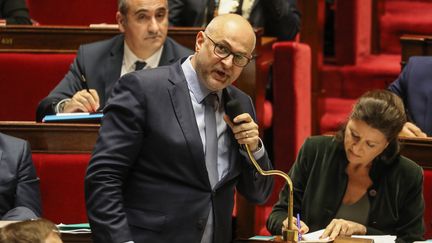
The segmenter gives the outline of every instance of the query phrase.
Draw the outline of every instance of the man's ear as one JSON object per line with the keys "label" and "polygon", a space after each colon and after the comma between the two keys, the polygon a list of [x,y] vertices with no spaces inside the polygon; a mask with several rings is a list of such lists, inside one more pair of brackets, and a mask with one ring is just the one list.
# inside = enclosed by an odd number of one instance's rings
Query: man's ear
{"label": "man's ear", "polygon": [[116,13],[116,18],[119,28],[120,32],[124,33],[125,29],[126,21],[126,16],[125,16],[118,11]]}
{"label": "man's ear", "polygon": [[196,39],[195,48],[195,52],[199,52],[202,47],[202,46],[204,42],[204,33],[203,31],[199,31],[197,34]]}

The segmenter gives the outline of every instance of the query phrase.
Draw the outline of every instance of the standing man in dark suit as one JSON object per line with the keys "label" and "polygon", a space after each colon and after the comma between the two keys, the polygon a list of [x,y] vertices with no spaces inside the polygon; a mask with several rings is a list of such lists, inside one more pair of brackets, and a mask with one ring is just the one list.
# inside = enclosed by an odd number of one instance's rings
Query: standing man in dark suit
{"label": "standing man in dark suit", "polygon": [[[167,36],[168,26],[168,5],[167,0],[119,0],[119,7],[116,16],[122,34],[111,39],[81,46],[78,51],[77,56],[65,77],[49,95],[41,101],[37,109],[36,120],[41,121],[45,115],[67,112],[94,112],[104,107],[114,85],[121,76],[129,72],[144,68],[152,68],[172,63],[182,57],[190,55],[192,51],[180,45]],[[90,89],[88,93],[80,77],[82,73]]]}
{"label": "standing man in dark suit", "polygon": [[[122,77],[115,86],[106,107],[100,134],[87,170],[85,182],[86,205],[95,243],[126,242],[163,242],[196,243],[203,242],[226,243],[231,242],[231,218],[234,201],[234,191],[238,192],[254,203],[264,203],[270,194],[273,182],[272,178],[259,175],[239,144],[247,144],[261,167],[266,170],[271,168],[271,163],[259,138],[254,109],[250,97],[232,85],[251,59],[255,43],[255,34],[247,20],[238,15],[229,14],[216,17],[204,31],[197,34],[194,54],[172,65],[128,74]],[[225,114],[225,103],[231,98],[239,100],[245,112],[234,118],[234,124]]]}
{"label": "standing man in dark suit", "polygon": [[300,30],[300,14],[296,6],[296,0],[169,0],[169,6],[170,10],[169,19],[170,25],[175,26],[204,26],[212,19],[214,15],[219,15],[227,13],[237,13],[248,19],[252,26],[257,27],[264,27],[264,35],[277,37],[280,40],[292,40]]}
{"label": "standing man in dark suit", "polygon": [[26,141],[0,133],[0,220],[25,220],[38,218],[41,214],[41,208],[39,184],[39,178],[38,178],[32,161],[30,148]]}
{"label": "standing man in dark suit", "polygon": [[411,57],[408,63],[398,78],[389,86],[389,90],[393,92],[402,98],[408,117],[411,121],[406,123],[400,135],[412,137],[423,137],[432,136],[432,57],[425,56]]}

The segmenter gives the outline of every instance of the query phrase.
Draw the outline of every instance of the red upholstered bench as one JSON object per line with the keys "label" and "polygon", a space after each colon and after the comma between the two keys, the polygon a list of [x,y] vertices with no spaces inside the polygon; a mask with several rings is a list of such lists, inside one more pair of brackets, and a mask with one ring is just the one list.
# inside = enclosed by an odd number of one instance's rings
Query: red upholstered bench
{"label": "red upholstered bench", "polygon": [[63,1],[65,2],[54,0],[27,0],[30,16],[41,25],[86,25],[102,23],[106,23],[111,24],[116,23],[115,16],[117,9],[117,0],[83,0]]}
{"label": "red upholstered bench", "polygon": [[87,222],[84,194],[84,179],[88,163],[90,158],[90,154],[55,154],[33,153],[32,157],[36,168],[37,173],[40,179],[40,184],[42,203],[42,216],[56,223],[80,223]]}
{"label": "red upholstered bench", "polygon": [[[311,135],[311,51],[308,45],[296,42],[278,42],[273,45],[274,62],[273,67],[273,133],[274,163],[277,169],[288,172],[295,159],[297,153],[306,138]],[[255,207],[254,233],[257,235],[268,235],[266,227],[266,220],[271,211],[272,207],[277,200],[279,192],[285,182],[279,177],[275,177],[275,185],[272,193],[266,204]]]}
{"label": "red upholstered bench", "polygon": [[424,184],[423,193],[425,204],[424,220],[426,229],[425,235],[425,239],[429,239],[432,238],[432,170],[430,169],[425,169],[424,172]]}
{"label": "red upholstered bench", "polygon": [[[67,224],[88,222],[86,214],[84,187],[84,180],[87,167],[91,154],[59,154],[33,153],[32,157],[36,168],[37,173],[40,179],[40,184],[42,203],[42,216],[56,223],[63,223]],[[238,213],[235,205],[233,212],[234,219]]]}
{"label": "red upholstered bench", "polygon": [[37,105],[60,81],[64,76],[73,60],[76,54],[40,53],[0,53],[0,64],[1,68],[0,77],[0,90],[2,90],[0,101],[3,104],[0,110],[0,120],[31,121],[35,121],[35,114]]}

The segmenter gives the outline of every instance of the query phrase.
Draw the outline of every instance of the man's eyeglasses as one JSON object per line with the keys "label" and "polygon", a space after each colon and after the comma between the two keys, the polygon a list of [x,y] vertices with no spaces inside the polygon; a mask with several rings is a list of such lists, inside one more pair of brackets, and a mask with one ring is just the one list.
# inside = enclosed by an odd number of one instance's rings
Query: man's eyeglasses
{"label": "man's eyeglasses", "polygon": [[223,59],[229,57],[227,56],[233,55],[233,62],[236,66],[243,67],[247,65],[251,60],[253,58],[249,58],[241,54],[238,54],[233,52],[227,47],[221,44],[217,43],[213,40],[206,34],[205,34],[208,39],[214,44],[214,53],[219,57]]}

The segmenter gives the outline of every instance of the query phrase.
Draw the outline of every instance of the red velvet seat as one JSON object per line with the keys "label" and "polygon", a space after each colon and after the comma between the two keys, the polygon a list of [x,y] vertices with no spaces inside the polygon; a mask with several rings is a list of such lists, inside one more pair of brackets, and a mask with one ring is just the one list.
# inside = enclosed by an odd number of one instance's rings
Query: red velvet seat
{"label": "red velvet seat", "polygon": [[112,24],[116,23],[115,15],[117,10],[117,0],[83,0],[63,1],[65,2],[54,0],[27,0],[30,16],[41,25],[86,25],[104,23]]}
{"label": "red velvet seat", "polygon": [[425,206],[424,219],[426,229],[425,236],[424,234],[425,239],[429,239],[432,238],[432,170],[428,169],[427,169],[425,170],[424,171],[424,183],[423,194],[425,202]]}
{"label": "red velvet seat", "polygon": [[[297,153],[306,137],[311,136],[311,54],[309,46],[296,42],[278,42],[273,45],[274,62],[273,65],[273,131],[274,163],[277,169],[287,172],[290,168],[295,159]],[[275,178],[276,182],[271,197],[264,205],[256,206],[255,213],[255,234],[264,235],[268,235],[265,224],[267,218],[273,205],[277,201],[279,192],[284,183],[283,179]]]}
{"label": "red velvet seat", "polygon": [[42,202],[42,216],[56,223],[79,223],[88,222],[86,214],[84,195],[84,179],[88,163],[90,158],[90,154],[51,154],[33,153],[32,157],[36,168],[37,173],[40,179],[40,186]]}
{"label": "red velvet seat", "polygon": [[[337,105],[336,103],[346,104],[357,98],[366,91],[374,89],[382,89],[397,78],[400,72],[400,48],[399,39],[402,34],[425,34],[426,26],[432,24],[430,12],[432,11],[432,2],[423,1],[391,0],[381,0],[375,16],[373,15],[372,0],[354,0],[352,1],[336,1],[335,26],[335,65],[325,64],[320,71],[321,89],[323,96],[318,100],[328,104]],[[331,112],[322,108],[328,107],[318,103],[318,112],[320,116],[320,133],[336,130],[341,125],[333,122],[344,120],[348,114],[345,109]],[[381,35],[372,36],[372,25],[376,23],[371,21],[375,17],[377,25],[376,27]],[[377,50],[371,48],[373,43],[380,43]],[[373,36],[380,39],[372,40]],[[325,101],[328,97],[332,100]],[[424,8],[429,10],[420,10]]]}
{"label": "red velvet seat", "polygon": [[0,53],[0,65],[3,69],[0,73],[0,90],[2,90],[1,100],[2,106],[0,110],[0,120],[31,121],[35,121],[35,114],[37,105],[60,81],[64,76],[73,60],[76,54],[36,53]]}
{"label": "red velvet seat", "polygon": [[380,32],[380,53],[395,54],[401,55],[400,37],[404,34],[409,34],[428,35],[432,34],[431,25],[432,27],[432,1],[428,0],[382,0],[379,11],[380,15],[378,16]]}
{"label": "red velvet seat", "polygon": [[356,65],[346,65],[342,66],[328,65],[323,66],[320,72],[320,77],[322,81],[322,89],[326,95],[319,98],[317,106],[319,113],[320,134],[337,131],[341,124],[347,118],[356,99],[368,90],[379,89],[386,89],[390,83],[394,81],[398,74],[400,69],[400,55],[370,55],[365,57]]}

